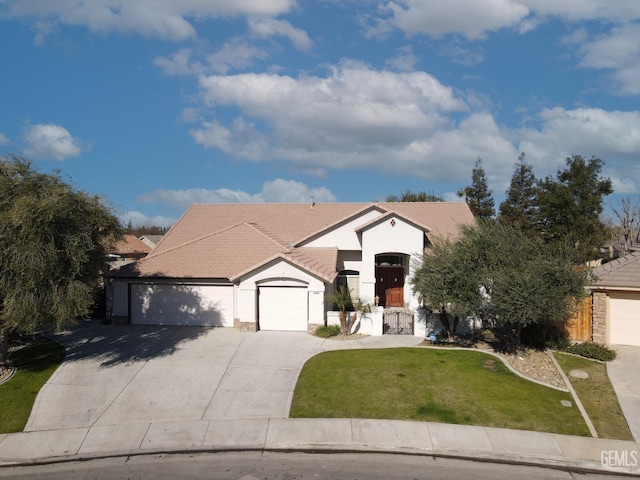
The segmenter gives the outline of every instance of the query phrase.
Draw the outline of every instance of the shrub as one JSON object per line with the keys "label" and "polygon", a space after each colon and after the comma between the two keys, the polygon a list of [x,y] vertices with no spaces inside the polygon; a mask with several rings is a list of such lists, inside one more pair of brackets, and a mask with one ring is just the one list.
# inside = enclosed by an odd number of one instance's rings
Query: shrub
{"label": "shrub", "polygon": [[325,338],[336,336],[341,333],[341,327],[338,325],[324,325],[317,328],[315,332],[315,335],[320,337]]}
{"label": "shrub", "polygon": [[564,349],[564,351],[584,357],[605,362],[613,360],[616,358],[616,352],[604,345],[598,343],[588,342],[583,343],[578,343],[570,345]]}

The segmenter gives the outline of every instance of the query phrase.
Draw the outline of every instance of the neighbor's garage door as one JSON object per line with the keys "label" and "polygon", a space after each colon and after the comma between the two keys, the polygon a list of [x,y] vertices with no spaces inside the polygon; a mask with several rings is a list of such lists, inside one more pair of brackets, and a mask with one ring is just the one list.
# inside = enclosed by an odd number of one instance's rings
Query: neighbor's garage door
{"label": "neighbor's garage door", "polygon": [[298,331],[306,331],[308,320],[308,304],[307,287],[259,287],[259,326],[261,330]]}
{"label": "neighbor's garage door", "polygon": [[209,326],[233,326],[233,286],[152,284],[131,284],[131,324],[160,325]]}
{"label": "neighbor's garage door", "polygon": [[636,293],[625,293],[619,292],[610,294],[609,305],[609,326],[610,330],[609,335],[609,342],[613,344],[640,346],[640,294]]}

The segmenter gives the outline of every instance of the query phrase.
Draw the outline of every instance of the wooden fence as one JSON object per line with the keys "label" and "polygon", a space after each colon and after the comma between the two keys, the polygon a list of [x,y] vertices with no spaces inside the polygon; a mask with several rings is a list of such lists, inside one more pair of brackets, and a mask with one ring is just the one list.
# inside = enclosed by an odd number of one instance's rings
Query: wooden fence
{"label": "wooden fence", "polygon": [[580,304],[576,306],[574,314],[567,324],[567,332],[571,340],[578,341],[592,341],[592,303],[591,296],[587,296],[582,300]]}

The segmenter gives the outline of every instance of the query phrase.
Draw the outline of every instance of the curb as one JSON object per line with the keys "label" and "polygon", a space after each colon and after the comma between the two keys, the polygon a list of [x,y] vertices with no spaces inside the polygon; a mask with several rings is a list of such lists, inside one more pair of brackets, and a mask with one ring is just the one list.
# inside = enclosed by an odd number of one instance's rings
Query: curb
{"label": "curb", "polygon": [[559,459],[550,459],[516,458],[501,454],[494,454],[462,452],[453,451],[449,452],[426,451],[422,452],[411,448],[401,448],[393,449],[371,446],[365,446],[361,448],[341,446],[332,447],[325,445],[307,445],[291,446],[281,448],[255,447],[195,447],[171,449],[156,449],[125,451],[87,455],[73,455],[33,459],[29,461],[0,462],[0,469],[54,465],[107,459],[141,457],[148,457],[162,455],[184,455],[255,452],[270,453],[345,454],[376,454],[400,456],[415,456],[456,460],[503,465],[507,465],[542,468],[552,470],[583,474],[601,474],[623,476],[638,478],[637,472],[620,468],[606,467],[589,462],[578,462]]}

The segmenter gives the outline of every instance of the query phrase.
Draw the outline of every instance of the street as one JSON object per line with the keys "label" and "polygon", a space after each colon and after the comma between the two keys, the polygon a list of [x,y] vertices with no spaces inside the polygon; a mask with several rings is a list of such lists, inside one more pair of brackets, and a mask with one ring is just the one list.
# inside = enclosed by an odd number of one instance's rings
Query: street
{"label": "street", "polygon": [[297,480],[312,479],[349,480],[366,479],[370,480],[415,479],[456,480],[471,478],[475,480],[510,480],[569,479],[580,478],[586,480],[621,478],[611,475],[574,473],[544,468],[437,458],[422,456],[373,454],[367,453],[323,454],[251,452],[230,452],[226,453],[205,453],[119,457],[36,466],[0,468],[0,479],[29,479],[74,480],[123,479],[160,480],[193,479],[232,480]]}

